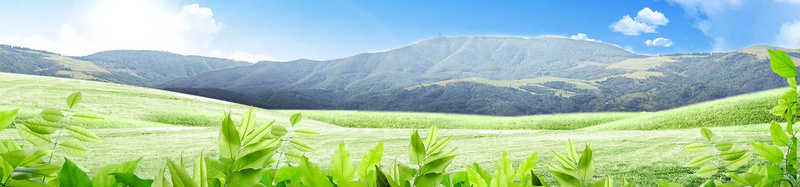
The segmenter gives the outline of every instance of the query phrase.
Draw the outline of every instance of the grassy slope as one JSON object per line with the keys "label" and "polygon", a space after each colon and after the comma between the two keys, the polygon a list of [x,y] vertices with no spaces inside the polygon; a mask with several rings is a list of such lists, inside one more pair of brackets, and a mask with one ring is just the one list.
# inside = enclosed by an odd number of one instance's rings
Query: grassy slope
{"label": "grassy slope", "polygon": [[642,115],[643,113],[610,112],[606,113],[579,113],[524,116],[514,117],[455,114],[435,113],[403,112],[346,111],[326,110],[280,110],[286,114],[290,114],[301,112],[303,117],[344,127],[361,128],[427,128],[431,126],[448,129],[499,129],[510,130],[517,129],[540,130],[571,130]]}
{"label": "grassy slope", "polygon": [[655,112],[645,115],[606,123],[585,128],[588,130],[655,130],[672,129],[691,128],[715,126],[732,126],[754,124],[766,123],[772,120],[780,120],[780,118],[772,115],[769,111],[777,104],[777,99],[785,92],[787,88],[775,89],[710,101],[663,111]]}
{"label": "grassy slope", "polygon": [[[150,178],[163,166],[165,158],[177,159],[181,154],[185,155],[186,165],[192,167],[190,162],[201,150],[212,157],[218,154],[216,145],[218,129],[210,127],[193,128],[179,127],[150,127],[155,126],[171,126],[166,124],[147,120],[154,115],[161,115],[171,119],[190,119],[189,121],[210,121],[208,125],[215,124],[222,110],[231,110],[234,114],[241,113],[245,107],[240,105],[169,92],[137,87],[59,78],[0,73],[0,93],[4,98],[0,103],[0,111],[14,107],[23,107],[22,119],[33,117],[43,108],[52,107],[63,108],[64,96],[76,91],[83,91],[85,99],[75,111],[93,111],[105,114],[110,122],[102,123],[95,127],[141,127],[128,128],[91,129],[104,141],[85,145],[92,151],[89,155],[71,158],[88,169],[91,174],[104,165],[143,158],[137,172],[140,176]],[[547,163],[555,162],[549,150],[563,152],[563,144],[570,138],[578,144],[593,143],[599,176],[611,175],[622,176],[639,181],[641,186],[653,186],[653,180],[683,181],[684,185],[698,185],[702,180],[690,174],[695,168],[680,167],[696,155],[682,151],[682,147],[690,142],[701,140],[700,135],[695,131],[557,131],[441,129],[440,136],[454,136],[451,145],[458,148],[459,157],[448,171],[463,171],[467,165],[475,161],[491,171],[502,152],[506,150],[515,166],[534,151],[539,151],[538,173],[554,184],[544,169]],[[317,129],[322,135],[308,140],[318,151],[307,155],[324,169],[329,167],[331,154],[339,141],[346,141],[355,164],[373,146],[382,140],[386,144],[382,163],[386,164],[395,159],[407,161],[409,129],[343,128],[305,119],[299,126]],[[738,146],[746,146],[749,140],[769,141],[768,132],[718,132],[720,136],[728,138]],[[262,121],[276,119],[285,124],[288,116],[258,109],[257,114]],[[0,132],[0,139],[15,139],[19,137],[13,129]],[[465,117],[476,121],[479,117]]]}
{"label": "grassy slope", "polygon": [[[233,110],[233,115],[238,115],[245,106],[228,102],[172,92],[132,86],[49,77],[4,73],[0,73],[0,97],[0,111],[15,108],[21,108],[19,118],[24,119],[36,117],[43,108],[55,108],[62,109],[66,108],[65,99],[70,93],[81,91],[85,99],[74,111],[92,111],[106,116],[107,120],[100,123],[90,125],[89,128],[127,128],[180,125],[185,126],[208,126],[217,124],[223,111]],[[259,115],[272,119],[281,119],[282,115],[269,112],[265,110],[259,110]]]}

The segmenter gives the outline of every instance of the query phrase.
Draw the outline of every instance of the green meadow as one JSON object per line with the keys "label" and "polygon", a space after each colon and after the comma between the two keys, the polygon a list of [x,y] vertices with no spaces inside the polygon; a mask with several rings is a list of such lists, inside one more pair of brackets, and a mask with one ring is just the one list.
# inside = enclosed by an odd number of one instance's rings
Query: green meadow
{"label": "green meadow", "polygon": [[[408,149],[411,130],[438,126],[440,137],[453,136],[451,147],[457,148],[458,155],[447,171],[452,172],[464,171],[468,165],[476,162],[491,172],[503,152],[507,151],[514,166],[519,165],[527,156],[538,151],[539,159],[536,171],[551,184],[556,184],[546,172],[546,163],[556,162],[550,151],[563,152],[565,144],[569,138],[580,147],[588,143],[592,143],[597,167],[596,176],[611,176],[635,179],[640,186],[655,186],[654,180],[680,182],[688,186],[697,186],[705,180],[691,174],[697,169],[682,166],[698,154],[683,151],[685,145],[703,140],[697,128],[708,127],[740,148],[750,151],[749,141],[770,142],[767,122],[776,118],[768,112],[785,89],[775,89],[657,112],[615,113],[580,113],[507,117],[472,115],[400,112],[286,110],[279,111],[255,109],[258,126],[274,120],[279,124],[288,124],[290,114],[301,112],[304,118],[300,124],[288,129],[311,128],[322,134],[307,140],[318,151],[305,154],[324,170],[330,167],[332,153],[340,141],[345,141],[355,164],[371,148],[382,141],[385,148],[381,164],[387,165],[396,159],[400,162],[408,162]],[[104,121],[84,126],[101,138],[102,142],[84,143],[91,152],[85,156],[69,157],[85,168],[90,175],[106,165],[143,158],[135,174],[150,179],[164,166],[165,158],[176,160],[183,155],[188,168],[192,167],[191,160],[200,152],[213,156],[218,156],[217,137],[224,112],[231,112],[236,123],[248,106],[195,96],[153,89],[115,84],[39,76],[0,73],[0,110],[20,108],[19,120],[33,118],[44,108],[66,108],[64,98],[73,92],[82,92],[84,98],[80,106],[71,110],[96,112],[106,117]],[[20,139],[13,127],[0,133],[0,139]],[[763,160],[754,158],[750,164],[763,164]]]}

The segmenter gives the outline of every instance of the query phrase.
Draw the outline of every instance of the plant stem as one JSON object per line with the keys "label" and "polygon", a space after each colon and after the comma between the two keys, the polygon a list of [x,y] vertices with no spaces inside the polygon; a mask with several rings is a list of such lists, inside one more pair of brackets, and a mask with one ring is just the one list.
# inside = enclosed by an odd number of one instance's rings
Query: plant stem
{"label": "plant stem", "polygon": [[56,141],[53,143],[54,145],[47,163],[51,163],[53,155],[55,151],[56,147],[58,144],[58,142],[60,138],[61,131],[62,131],[64,127],[62,125],[59,129],[59,131],[56,137]]}

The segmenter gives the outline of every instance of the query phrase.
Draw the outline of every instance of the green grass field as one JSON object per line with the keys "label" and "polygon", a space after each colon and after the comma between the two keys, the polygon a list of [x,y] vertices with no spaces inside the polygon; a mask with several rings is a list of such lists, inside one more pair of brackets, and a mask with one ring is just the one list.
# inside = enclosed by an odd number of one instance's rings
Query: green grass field
{"label": "green grass field", "polygon": [[530,130],[570,130],[582,128],[618,120],[645,115],[647,113],[629,112],[583,113],[540,115],[511,117],[503,116],[470,115],[460,114],[429,113],[411,112],[391,112],[357,111],[301,110],[280,110],[280,112],[289,115],[300,112],[306,118],[311,119],[344,127],[359,128],[416,128],[420,129],[427,128],[431,126],[448,129],[484,129],[507,130],[517,130],[521,129]]}
{"label": "green grass field", "polygon": [[[551,184],[555,184],[546,172],[546,164],[555,162],[550,150],[563,152],[566,141],[571,138],[580,147],[586,143],[592,143],[597,166],[597,176],[611,175],[636,180],[640,186],[654,186],[654,180],[680,182],[688,186],[695,186],[704,181],[690,173],[697,169],[681,166],[698,154],[683,151],[681,147],[702,138],[695,127],[716,126],[718,137],[724,137],[740,147],[750,150],[749,141],[769,142],[770,138],[762,121],[772,119],[767,110],[783,90],[779,89],[740,96],[661,112],[639,113],[562,114],[515,117],[502,117],[444,114],[341,111],[302,111],[306,117],[298,126],[312,128],[322,134],[307,141],[319,151],[306,154],[323,169],[329,167],[332,153],[339,141],[345,141],[355,163],[372,147],[382,140],[385,144],[383,162],[384,166],[395,159],[407,162],[410,128],[421,128],[433,125],[441,126],[440,136],[453,136],[451,146],[457,148],[459,155],[447,171],[463,171],[467,165],[476,162],[491,171],[503,151],[508,151],[514,166],[536,150],[540,153],[536,172],[545,177]],[[105,165],[144,158],[136,172],[139,176],[150,178],[163,166],[167,157],[176,160],[183,155],[188,167],[193,166],[189,162],[201,151],[213,156],[218,154],[216,143],[219,133],[217,125],[224,111],[232,111],[235,120],[248,106],[188,95],[140,87],[49,77],[0,73],[0,96],[0,110],[21,107],[21,119],[33,118],[44,108],[66,108],[64,98],[72,92],[82,91],[84,100],[74,111],[93,111],[106,116],[106,121],[87,126],[104,141],[85,144],[91,151],[88,155],[70,158],[87,169],[90,175]],[[275,111],[255,109],[261,125],[274,119],[281,124],[288,123],[288,114],[298,111]],[[0,132],[0,139],[20,139],[14,128]],[[702,116],[708,115],[725,116],[720,122]],[[575,130],[549,130],[545,129],[579,129]]]}

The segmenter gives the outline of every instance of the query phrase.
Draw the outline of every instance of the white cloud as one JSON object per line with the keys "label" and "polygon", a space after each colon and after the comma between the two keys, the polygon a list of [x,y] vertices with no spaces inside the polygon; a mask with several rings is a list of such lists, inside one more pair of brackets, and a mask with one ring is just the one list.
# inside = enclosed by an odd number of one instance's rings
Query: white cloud
{"label": "white cloud", "polygon": [[167,51],[187,55],[204,55],[241,60],[268,59],[267,55],[244,55],[249,53],[238,51],[220,51],[211,45],[219,33],[225,28],[224,24],[215,20],[214,15],[211,9],[197,4],[186,5],[179,9],[169,9],[162,6],[160,1],[98,1],[87,7],[86,12],[61,25],[57,37],[51,38],[46,37],[39,33],[27,33],[29,37],[3,39],[10,44],[45,50],[72,56],[82,56],[105,50],[129,49],[134,50],[156,50]]}
{"label": "white cloud", "polygon": [[781,26],[779,34],[776,37],[777,42],[781,47],[796,48],[800,48],[800,20],[797,20],[791,23],[785,23]]}
{"label": "white cloud", "polygon": [[640,10],[635,18],[636,21],[644,23],[648,23],[654,25],[662,25],[660,26],[666,25],[669,21],[663,14],[663,13],[657,11],[653,11],[649,8],[645,7],[644,9]]}
{"label": "white cloud", "polygon": [[649,8],[645,7],[637,13],[637,17],[632,18],[628,15],[623,16],[623,18],[616,22],[612,23],[609,27],[616,32],[620,32],[626,35],[639,35],[642,33],[657,33],[658,26],[665,26],[669,21],[662,13],[657,11],[653,11]]}
{"label": "white cloud", "polygon": [[660,37],[653,40],[647,40],[645,43],[646,45],[651,46],[657,46],[670,47],[674,45],[672,41],[671,40],[667,38]]}
{"label": "white cloud", "polygon": [[601,42],[602,44],[602,41],[588,38],[587,35],[582,33],[578,33],[578,34],[570,36],[571,39],[579,40],[590,41],[597,42]]}

